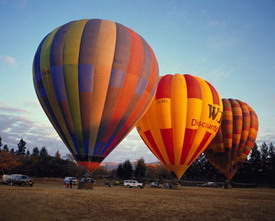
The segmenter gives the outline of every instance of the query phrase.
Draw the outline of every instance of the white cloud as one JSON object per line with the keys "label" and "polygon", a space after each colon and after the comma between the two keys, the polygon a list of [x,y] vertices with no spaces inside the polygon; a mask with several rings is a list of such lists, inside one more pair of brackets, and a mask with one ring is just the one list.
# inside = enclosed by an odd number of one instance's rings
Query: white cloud
{"label": "white cloud", "polygon": [[154,162],[159,161],[147,147],[138,134],[138,133],[135,128],[134,128],[130,134],[116,147],[104,161],[105,162],[123,162],[126,160],[134,161],[138,159],[143,158],[144,159],[146,163]]}
{"label": "white cloud", "polygon": [[268,144],[273,143],[274,146],[275,144],[275,134],[273,133],[264,133],[266,134],[261,134],[258,136],[256,141],[258,145],[260,145],[265,142],[266,143]]}
{"label": "white cloud", "polygon": [[208,39],[208,46],[209,50],[210,50],[216,53],[220,52],[224,52],[224,50],[228,50],[228,49],[236,47],[240,42],[240,40],[237,36],[232,34],[233,35],[219,36],[213,36]]}
{"label": "white cloud", "polygon": [[0,56],[0,60],[11,67],[16,67],[17,65],[16,59],[14,57],[5,55],[6,56]]}
{"label": "white cloud", "polygon": [[66,150],[65,146],[60,139],[57,134],[51,126],[39,124],[19,114],[10,115],[8,114],[0,114],[0,134],[3,143],[8,144],[9,148],[17,149],[17,144],[22,137],[27,143],[27,148],[31,150],[36,146],[40,148],[44,145],[48,150],[51,155],[52,155],[58,150],[64,154],[69,153]]}
{"label": "white cloud", "polygon": [[9,105],[5,104],[1,102],[0,103],[0,108],[1,112],[10,113],[26,113],[28,112],[22,109],[13,107]]}
{"label": "white cloud", "polygon": [[43,123],[34,119],[33,117],[29,117],[30,112],[20,108],[14,107],[4,103],[0,103],[0,135],[3,143],[8,145],[9,148],[17,149],[17,144],[22,137],[27,143],[27,148],[31,151],[36,146],[40,148],[44,146],[48,149],[49,154],[54,155],[58,149],[63,156],[69,153],[69,152],[53,128],[49,123]]}
{"label": "white cloud", "polygon": [[231,70],[226,70],[226,68],[215,68],[217,69],[207,70],[206,70],[204,74],[208,76],[211,80],[211,82],[216,83],[217,83],[224,80],[225,79],[229,78],[233,71]]}

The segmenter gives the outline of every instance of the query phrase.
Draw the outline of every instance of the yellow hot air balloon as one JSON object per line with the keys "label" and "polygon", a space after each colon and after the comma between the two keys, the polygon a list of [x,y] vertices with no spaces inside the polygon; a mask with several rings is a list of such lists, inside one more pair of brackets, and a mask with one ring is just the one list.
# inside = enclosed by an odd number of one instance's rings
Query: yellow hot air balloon
{"label": "yellow hot air balloon", "polygon": [[174,171],[179,180],[188,168],[205,149],[215,136],[219,128],[223,109],[221,98],[213,86],[206,81],[196,76],[176,74],[174,75],[166,75],[160,78],[156,94],[151,106],[141,120],[137,123],[137,130],[144,142],[153,153],[163,164],[169,171]]}

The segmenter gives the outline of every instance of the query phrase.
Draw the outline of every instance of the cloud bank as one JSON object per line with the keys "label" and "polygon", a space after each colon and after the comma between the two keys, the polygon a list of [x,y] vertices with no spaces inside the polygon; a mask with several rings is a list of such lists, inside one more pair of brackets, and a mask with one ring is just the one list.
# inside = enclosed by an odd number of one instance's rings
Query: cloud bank
{"label": "cloud bank", "polygon": [[[3,144],[7,144],[10,150],[13,147],[15,151],[19,142],[22,137],[27,144],[26,146],[31,152],[34,147],[41,149],[44,145],[48,151],[49,155],[54,155],[58,149],[63,157],[67,154],[70,154],[67,148],[63,143],[50,123],[42,123],[41,124],[42,120],[36,120],[32,117],[31,109],[28,109],[28,111],[8,105],[0,102],[0,136],[2,139]],[[132,161],[139,159],[143,157],[146,162],[152,162],[157,161],[155,157],[145,145],[139,136],[136,130],[134,129],[111,153],[105,160],[104,162],[123,162],[128,159]],[[37,102],[29,102],[34,105],[33,111],[36,111]]]}

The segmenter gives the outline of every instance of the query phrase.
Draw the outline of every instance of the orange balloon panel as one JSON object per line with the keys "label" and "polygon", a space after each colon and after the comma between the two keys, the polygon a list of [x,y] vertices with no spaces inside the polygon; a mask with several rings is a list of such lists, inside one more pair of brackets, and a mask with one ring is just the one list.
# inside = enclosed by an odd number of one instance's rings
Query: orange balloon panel
{"label": "orange balloon panel", "polygon": [[221,126],[217,134],[205,152],[206,156],[213,166],[219,170],[230,181],[234,175],[239,167],[242,161],[244,161],[254,145],[258,130],[258,121],[257,116],[253,109],[248,105],[241,101],[233,99],[222,99],[224,109]]}
{"label": "orange balloon panel", "polygon": [[201,78],[189,75],[175,74],[177,75],[167,75],[160,78],[156,94],[154,99],[149,109],[137,125],[137,130],[141,137],[148,147],[154,154],[164,165],[170,171],[174,171],[179,180],[188,168],[206,148],[216,134],[219,128],[223,109],[221,99],[214,87],[209,83]]}

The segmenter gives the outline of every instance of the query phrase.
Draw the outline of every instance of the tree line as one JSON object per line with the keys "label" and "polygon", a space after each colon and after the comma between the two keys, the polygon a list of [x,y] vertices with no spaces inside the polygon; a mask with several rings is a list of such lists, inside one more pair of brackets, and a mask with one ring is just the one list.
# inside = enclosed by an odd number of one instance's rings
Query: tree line
{"label": "tree line", "polygon": [[[27,150],[26,146],[26,142],[22,139],[18,142],[16,150],[12,149],[9,149],[7,145],[3,145],[1,137],[0,138],[0,170],[2,174],[7,173],[20,173],[38,177],[63,177],[67,176],[82,177],[86,172],[84,168],[76,164],[71,154],[69,154],[62,158],[58,150],[53,157],[49,155],[45,146],[40,149],[37,147],[33,148],[32,151]],[[256,142],[247,160],[242,164],[232,180],[233,182],[260,184],[261,185],[275,185],[275,150],[271,142],[268,146],[265,142],[259,147]],[[110,171],[103,167],[99,167],[93,175],[97,179],[105,178],[106,179],[119,179],[121,180],[134,178],[141,181],[147,180],[147,181],[176,179],[176,177],[172,172],[168,172],[161,164],[145,164],[144,159],[142,158],[133,164],[128,160],[118,165],[118,167]],[[183,181],[212,181],[221,182],[225,181],[225,177],[214,168],[207,159],[203,153],[190,167],[186,172],[182,178]]]}
{"label": "tree line", "polygon": [[54,156],[49,155],[45,146],[40,149],[38,147],[34,147],[31,151],[26,148],[26,143],[22,138],[17,145],[17,149],[15,151],[13,148],[9,149],[7,144],[3,146],[1,136],[0,138],[0,172],[3,174],[10,174],[14,173],[23,174],[36,177],[55,177],[76,176],[81,177],[84,172],[84,168],[81,167],[74,163],[73,157],[70,155],[68,155],[62,158],[58,150]]}

